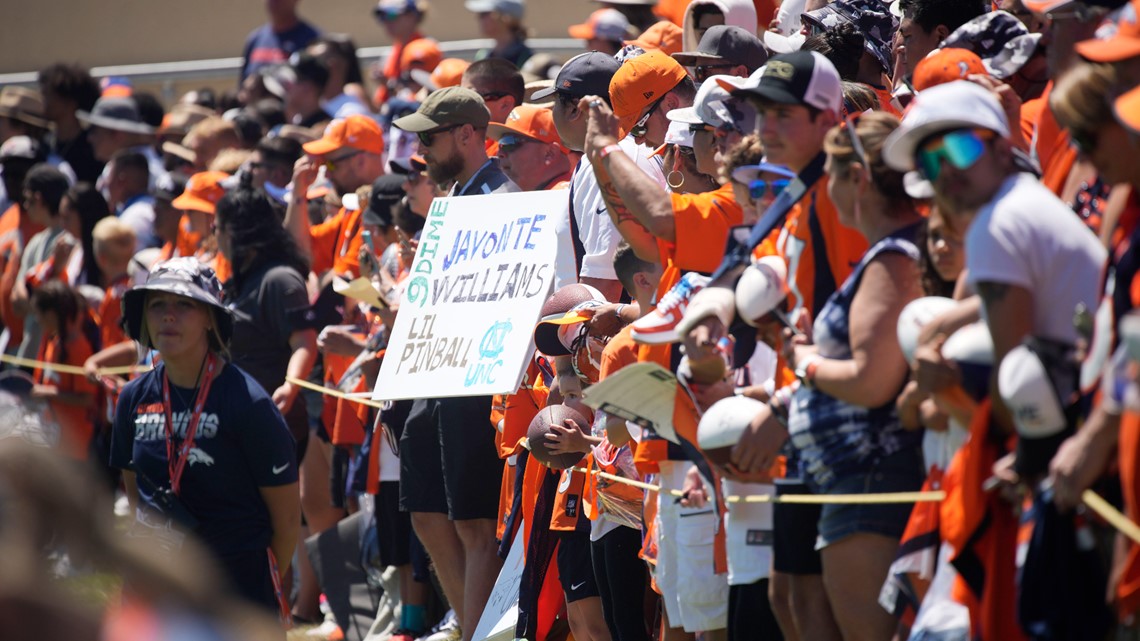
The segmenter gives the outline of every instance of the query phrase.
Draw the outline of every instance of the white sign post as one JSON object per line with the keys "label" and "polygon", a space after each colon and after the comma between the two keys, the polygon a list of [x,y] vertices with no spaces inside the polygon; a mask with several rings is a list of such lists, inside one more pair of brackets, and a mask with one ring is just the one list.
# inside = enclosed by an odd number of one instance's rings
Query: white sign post
{"label": "white sign post", "polygon": [[557,241],[554,222],[567,211],[566,191],[547,191],[436,199],[429,211],[373,395],[374,400],[491,395],[517,391],[533,349],[532,332],[553,286]]}

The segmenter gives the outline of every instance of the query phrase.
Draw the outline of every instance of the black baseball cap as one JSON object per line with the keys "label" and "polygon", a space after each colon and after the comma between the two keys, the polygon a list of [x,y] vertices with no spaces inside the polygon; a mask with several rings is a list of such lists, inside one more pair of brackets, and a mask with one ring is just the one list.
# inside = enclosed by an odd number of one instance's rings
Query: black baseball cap
{"label": "black baseball cap", "polygon": [[777,55],[769,59],[762,74],[754,74],[747,79],[731,78],[718,78],[717,82],[735,97],[760,99],[776,103],[807,105],[823,111],[839,112],[842,105],[842,84],[835,66],[825,57],[817,52],[799,51],[793,53]]}
{"label": "black baseball cap", "polygon": [[752,33],[740,27],[727,25],[717,25],[708,29],[703,36],[695,52],[679,52],[671,55],[682,65],[688,67],[706,64],[726,63],[736,65],[745,65],[750,73],[764,65],[768,58],[767,52],[760,40]]}
{"label": "black baseball cap", "polygon": [[589,95],[596,95],[609,102],[609,83],[621,64],[614,57],[595,51],[591,51],[573,57],[562,66],[556,78],[553,86],[536,92],[531,97],[531,102],[537,102],[558,93],[580,98]]}
{"label": "black baseball cap", "polygon": [[393,208],[398,204],[404,195],[402,187],[404,180],[402,176],[389,174],[380,176],[372,185],[372,190],[367,206],[362,214],[362,220],[364,224],[375,225],[382,227],[391,227],[394,222]]}

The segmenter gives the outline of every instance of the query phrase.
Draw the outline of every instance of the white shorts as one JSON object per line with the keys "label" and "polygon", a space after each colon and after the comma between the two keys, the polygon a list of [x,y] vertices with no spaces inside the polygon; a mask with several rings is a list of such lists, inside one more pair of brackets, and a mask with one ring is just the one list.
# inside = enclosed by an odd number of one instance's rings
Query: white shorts
{"label": "white shorts", "polygon": [[[728,504],[728,513],[726,519],[726,535],[729,585],[748,585],[770,576],[772,556],[773,518],[773,503],[755,503],[735,502]],[[722,485],[726,496],[774,495],[775,485],[737,482],[724,479]]]}
{"label": "white shorts", "polygon": [[728,584],[727,575],[715,573],[714,542],[717,515],[711,505],[700,508],[684,508],[666,490],[681,489],[686,474],[692,463],[663,460],[659,480],[664,491],[659,493],[657,521],[658,549],[655,579],[661,592],[670,624],[691,633],[721,629],[727,626],[728,602]]}

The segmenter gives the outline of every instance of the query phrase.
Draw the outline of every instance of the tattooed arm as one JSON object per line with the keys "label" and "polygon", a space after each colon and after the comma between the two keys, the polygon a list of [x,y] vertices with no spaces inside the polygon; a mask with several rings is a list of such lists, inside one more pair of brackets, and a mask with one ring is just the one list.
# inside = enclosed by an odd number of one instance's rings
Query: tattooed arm
{"label": "tattooed arm", "polygon": [[994,409],[994,417],[1001,430],[1005,433],[1013,433],[1013,423],[1007,409],[1001,401],[997,388],[997,377],[1000,365],[1006,354],[1021,343],[1031,332],[1034,325],[1034,295],[1028,290],[1020,286],[989,281],[977,282],[977,289],[983,304],[987,325],[994,344],[994,363],[990,383],[990,393]]}
{"label": "tattooed arm", "polygon": [[[632,247],[636,255],[643,260],[654,263],[659,262],[660,258],[656,241],[657,234],[645,225],[629,206],[636,204],[633,200],[627,201],[606,169],[604,160],[592,163],[601,193],[611,219],[621,235]],[[668,196],[661,191],[659,186],[630,159],[623,154],[616,154],[622,156],[635,173],[634,181],[642,180],[650,184],[657,192],[656,196],[663,197],[668,204]],[[671,233],[673,228],[672,211],[670,206],[668,213],[668,225]],[[672,238],[661,237],[666,240],[672,240]]]}

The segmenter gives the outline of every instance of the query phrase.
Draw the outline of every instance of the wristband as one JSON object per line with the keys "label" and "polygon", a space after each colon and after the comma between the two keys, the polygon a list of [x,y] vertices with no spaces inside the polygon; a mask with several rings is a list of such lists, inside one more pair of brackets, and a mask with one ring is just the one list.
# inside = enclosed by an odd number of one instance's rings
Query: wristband
{"label": "wristband", "polygon": [[622,313],[627,305],[625,304],[619,304],[617,308],[615,313],[617,316],[619,321],[624,325],[626,320],[622,317]]}
{"label": "wristband", "polygon": [[615,143],[606,146],[602,148],[598,155],[599,160],[604,160],[612,153],[616,151],[621,151],[621,146]]}
{"label": "wristband", "polygon": [[802,362],[798,363],[795,370],[795,374],[802,384],[810,388],[814,388],[814,379],[817,367],[822,359],[819,355],[811,355],[803,360]]}

